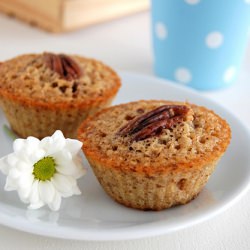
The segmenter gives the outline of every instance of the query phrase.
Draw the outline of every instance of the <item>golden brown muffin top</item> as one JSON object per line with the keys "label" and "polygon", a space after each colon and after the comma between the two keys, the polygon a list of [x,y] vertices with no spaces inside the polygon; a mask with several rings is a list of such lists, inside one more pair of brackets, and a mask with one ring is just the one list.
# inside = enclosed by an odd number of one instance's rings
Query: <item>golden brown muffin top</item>
{"label": "golden brown muffin top", "polygon": [[[180,169],[184,170],[189,168],[202,166],[209,163],[222,155],[230,142],[231,134],[229,125],[221,118],[212,111],[202,107],[186,103],[163,101],[139,101],[111,107],[100,112],[84,121],[78,132],[78,137],[83,143],[83,150],[86,155],[100,163],[110,167],[121,168],[125,171],[143,172],[148,174],[157,173]],[[135,140],[133,135],[121,135],[120,131],[129,122],[163,105],[183,105],[187,107],[188,111],[183,120],[170,128],[165,128],[157,134],[143,139]]]}
{"label": "golden brown muffin top", "polygon": [[[95,60],[73,55],[66,56],[66,59],[71,58],[67,60],[63,59],[66,55],[60,54],[42,53],[44,54],[32,54],[22,55],[2,63],[0,67],[0,94],[4,95],[8,94],[18,98],[25,98],[35,100],[42,103],[70,103],[87,102],[93,100],[99,99],[118,91],[120,84],[120,80],[116,73],[112,69],[100,62]],[[54,65],[55,59],[58,60],[62,67],[62,73],[58,70],[58,66]],[[54,61],[50,64],[47,62],[52,58]],[[72,66],[72,62],[75,64]]]}

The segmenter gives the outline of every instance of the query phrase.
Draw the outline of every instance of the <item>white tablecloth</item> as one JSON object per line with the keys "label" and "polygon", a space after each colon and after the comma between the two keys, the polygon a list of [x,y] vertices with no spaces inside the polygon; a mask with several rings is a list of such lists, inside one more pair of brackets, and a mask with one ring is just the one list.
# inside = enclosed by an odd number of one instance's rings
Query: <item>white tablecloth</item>
{"label": "white tablecloth", "polygon": [[[18,54],[45,51],[54,51],[80,54],[102,60],[117,70],[121,69],[144,74],[152,75],[152,56],[150,30],[150,14],[146,12],[118,20],[66,34],[50,34],[11,19],[0,14],[0,61],[16,56]],[[183,230],[166,235],[138,240],[111,242],[97,242],[75,241],[56,239],[29,234],[0,226],[0,249],[8,250],[9,249],[59,249],[63,250],[92,249],[104,249],[109,250],[113,249],[126,250],[130,249],[145,250],[168,249],[202,250],[220,249],[245,250],[250,250],[250,191],[243,198],[224,213],[208,221]],[[226,107],[240,119],[250,129],[250,73],[250,46],[249,46],[241,73],[235,85],[227,89],[217,91],[202,93],[205,96],[207,96]]]}

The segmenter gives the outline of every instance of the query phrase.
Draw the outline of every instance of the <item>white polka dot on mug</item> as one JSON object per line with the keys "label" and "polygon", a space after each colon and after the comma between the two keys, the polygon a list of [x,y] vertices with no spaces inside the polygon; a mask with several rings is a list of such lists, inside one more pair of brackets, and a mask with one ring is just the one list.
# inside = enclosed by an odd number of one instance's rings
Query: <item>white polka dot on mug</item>
{"label": "white polka dot on mug", "polygon": [[181,67],[181,68],[176,69],[175,73],[175,77],[176,81],[181,83],[186,84],[190,82],[192,78],[192,74],[191,74],[190,70],[189,70],[186,68]]}
{"label": "white polka dot on mug", "polygon": [[154,70],[156,75],[170,80],[180,84],[202,90],[206,90],[217,89],[229,86],[236,81],[239,70],[246,48],[249,36],[250,18],[250,0],[229,1],[227,0],[211,0],[207,1],[203,0],[152,0],[151,0],[154,61]]}
{"label": "white polka dot on mug", "polygon": [[207,47],[213,49],[217,48],[221,46],[223,42],[223,34],[221,32],[216,31],[209,33],[206,37],[206,43]]}
{"label": "white polka dot on mug", "polygon": [[155,29],[156,35],[158,38],[158,39],[162,40],[166,39],[168,33],[167,28],[164,23],[160,22],[157,22],[155,25]]}
{"label": "white polka dot on mug", "polygon": [[185,0],[186,3],[192,5],[198,4],[200,1],[201,0]]}

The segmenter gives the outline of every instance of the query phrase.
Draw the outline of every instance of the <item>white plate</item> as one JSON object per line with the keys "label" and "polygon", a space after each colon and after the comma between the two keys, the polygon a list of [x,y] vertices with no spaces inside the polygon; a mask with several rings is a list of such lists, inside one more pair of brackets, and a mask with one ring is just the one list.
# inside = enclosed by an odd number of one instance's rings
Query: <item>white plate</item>
{"label": "white plate", "polygon": [[[125,207],[116,203],[105,194],[90,169],[87,175],[78,182],[83,194],[63,201],[60,212],[52,212],[45,208],[35,211],[26,209],[25,205],[20,202],[15,192],[7,192],[3,191],[5,180],[4,176],[0,175],[0,223],[27,232],[48,236],[71,239],[90,240],[113,240],[130,239],[163,234],[184,228],[205,220],[225,210],[246,191],[250,180],[250,170],[249,166],[250,160],[250,137],[248,131],[236,118],[223,108],[211,101],[202,97],[196,92],[186,88],[178,86],[169,82],[151,77],[121,72],[123,86],[116,99],[115,103],[120,103],[142,99],[166,99],[188,101],[205,106],[214,110],[228,121],[232,129],[232,143],[204,189],[197,198],[188,204],[158,212],[146,211],[140,211]],[[12,151],[12,142],[0,129],[0,157]],[[6,122],[2,113],[0,113],[0,127]]]}

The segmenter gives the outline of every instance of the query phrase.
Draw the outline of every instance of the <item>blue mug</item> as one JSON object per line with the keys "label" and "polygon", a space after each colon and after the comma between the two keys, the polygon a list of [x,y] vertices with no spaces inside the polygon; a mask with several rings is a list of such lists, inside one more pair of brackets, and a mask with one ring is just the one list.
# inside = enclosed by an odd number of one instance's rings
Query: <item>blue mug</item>
{"label": "blue mug", "polygon": [[153,43],[154,47],[154,67],[156,75],[201,90],[209,90],[216,89],[228,86],[234,81],[240,68],[247,43],[250,24],[250,0],[152,0],[151,4]]}

